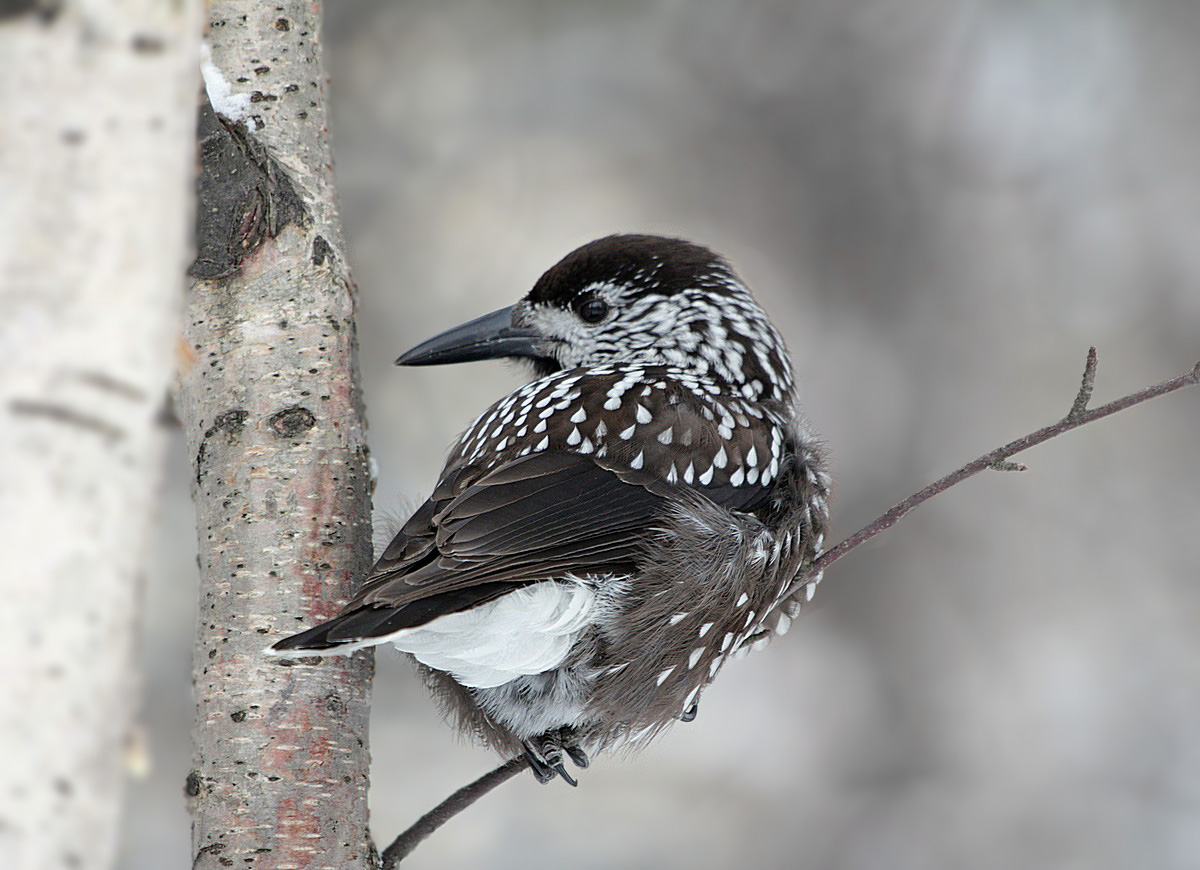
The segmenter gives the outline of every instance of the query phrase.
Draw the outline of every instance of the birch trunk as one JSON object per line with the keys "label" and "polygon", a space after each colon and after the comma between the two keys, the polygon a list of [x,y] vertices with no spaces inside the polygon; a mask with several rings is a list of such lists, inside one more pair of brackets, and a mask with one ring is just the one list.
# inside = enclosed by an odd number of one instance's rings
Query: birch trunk
{"label": "birch trunk", "polygon": [[0,518],[0,547],[6,565],[0,575],[0,748],[0,868],[107,868],[113,866],[138,687],[134,657],[139,586],[160,477],[165,430],[159,420],[173,369],[190,223],[199,3],[116,0],[107,4],[6,2],[0,10]]}
{"label": "birch trunk", "polygon": [[355,300],[336,211],[319,40],[320,7],[317,3],[220,0],[208,4],[211,49],[202,65],[209,102],[201,109],[198,250],[185,340],[188,358],[181,371],[180,406],[193,462],[202,583],[194,662],[193,769],[185,783],[192,807],[194,867],[363,868],[376,866],[367,822],[367,725],[372,657],[284,660],[263,655],[264,647],[280,637],[333,615],[370,568],[369,481],[362,405],[357,384]]}

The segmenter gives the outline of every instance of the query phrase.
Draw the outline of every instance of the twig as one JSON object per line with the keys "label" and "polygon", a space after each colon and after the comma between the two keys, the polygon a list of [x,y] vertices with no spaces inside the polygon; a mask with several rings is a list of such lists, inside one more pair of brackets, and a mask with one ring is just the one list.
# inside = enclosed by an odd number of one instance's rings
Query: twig
{"label": "twig", "polygon": [[[1092,410],[1087,408],[1093,389],[1097,365],[1097,350],[1093,346],[1089,351],[1080,389],[1067,415],[1060,421],[1002,446],[952,472],[896,505],[871,523],[825,552],[795,579],[781,600],[785,600],[811,578],[874,536],[886,530],[917,506],[954,485],[984,470],[1025,471],[1027,466],[1009,461],[1010,457],[1073,429],[1154,398],[1190,386],[1200,384],[1200,361],[1190,372],[1136,392]],[[381,856],[383,870],[392,870],[418,843],[467,806],[528,766],[527,758],[517,757],[457,791],[398,837]]]}
{"label": "twig", "polygon": [[1075,420],[1085,413],[1093,391],[1098,361],[1097,350],[1093,345],[1089,350],[1079,391],[1066,419]]}
{"label": "twig", "polygon": [[479,798],[528,767],[529,761],[526,756],[517,756],[455,792],[398,836],[381,855],[381,870],[391,870],[423,840],[452,817],[466,808]]}
{"label": "twig", "polygon": [[1096,348],[1092,346],[1089,351],[1080,389],[1067,415],[1062,420],[1006,444],[950,473],[894,506],[875,520],[825,552],[810,565],[807,571],[797,576],[781,600],[785,600],[813,577],[857,547],[889,528],[917,506],[954,485],[982,471],[989,469],[1005,471],[1026,470],[1022,464],[1008,462],[1009,458],[1066,432],[1157,397],[1200,383],[1200,362],[1190,372],[1143,389],[1092,410],[1086,409],[1094,383],[1097,364]]}

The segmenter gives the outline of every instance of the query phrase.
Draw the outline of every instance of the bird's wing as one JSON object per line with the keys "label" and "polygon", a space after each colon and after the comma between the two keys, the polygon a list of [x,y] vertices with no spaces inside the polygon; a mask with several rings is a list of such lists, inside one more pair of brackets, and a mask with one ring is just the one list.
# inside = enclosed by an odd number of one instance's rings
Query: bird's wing
{"label": "bird's wing", "polygon": [[447,475],[428,502],[421,506],[384,552],[358,596],[334,620],[276,644],[276,649],[328,648],[352,641],[382,636],[485,602],[527,583],[566,576],[628,574],[635,569],[644,536],[662,514],[675,488],[643,473],[612,467],[592,456],[553,452],[520,457],[481,475],[478,470]]}

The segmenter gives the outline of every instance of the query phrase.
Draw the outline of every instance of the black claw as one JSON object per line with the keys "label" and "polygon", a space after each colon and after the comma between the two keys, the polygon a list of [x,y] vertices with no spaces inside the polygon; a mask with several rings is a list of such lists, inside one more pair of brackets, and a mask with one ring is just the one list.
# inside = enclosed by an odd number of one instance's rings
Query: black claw
{"label": "black claw", "polygon": [[694,720],[698,713],[698,703],[694,703],[686,709],[680,717],[680,721],[685,722],[690,722]]}
{"label": "black claw", "polygon": [[554,771],[565,781],[572,787],[577,787],[578,783],[567,771],[561,761],[554,767]]}
{"label": "black claw", "polygon": [[565,747],[565,751],[574,765],[582,770],[586,768],[590,765],[590,760],[587,754],[578,746],[572,745]]}

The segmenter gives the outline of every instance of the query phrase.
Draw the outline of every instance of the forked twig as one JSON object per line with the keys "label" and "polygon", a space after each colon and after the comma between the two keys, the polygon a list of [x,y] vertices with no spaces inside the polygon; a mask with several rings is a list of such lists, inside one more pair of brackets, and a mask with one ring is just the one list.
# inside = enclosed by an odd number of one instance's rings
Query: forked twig
{"label": "forked twig", "polygon": [[[897,521],[923,502],[984,470],[1025,471],[1026,465],[1009,461],[1011,457],[1066,432],[1152,399],[1200,383],[1200,361],[1189,372],[1138,391],[1092,410],[1087,407],[1093,391],[1097,366],[1096,347],[1089,350],[1080,388],[1067,414],[1062,420],[1006,444],[966,464],[897,504],[875,520],[825,552],[795,579],[781,600],[785,599],[816,575],[857,547],[894,525]],[[381,856],[383,870],[392,870],[417,844],[452,817],[491,790],[527,767],[529,760],[522,756],[512,759],[456,792],[420,819],[393,842]]]}
{"label": "forked twig", "polygon": [[857,547],[889,528],[917,506],[954,485],[986,469],[1005,471],[1026,470],[1024,465],[1009,462],[1009,458],[1066,432],[1152,399],[1200,383],[1200,361],[1187,373],[1141,390],[1089,411],[1087,405],[1092,393],[1097,365],[1096,347],[1089,350],[1080,389],[1067,415],[1060,421],[1008,443],[966,464],[897,504],[875,520],[825,552],[794,580],[782,600],[788,597],[813,577]]}

